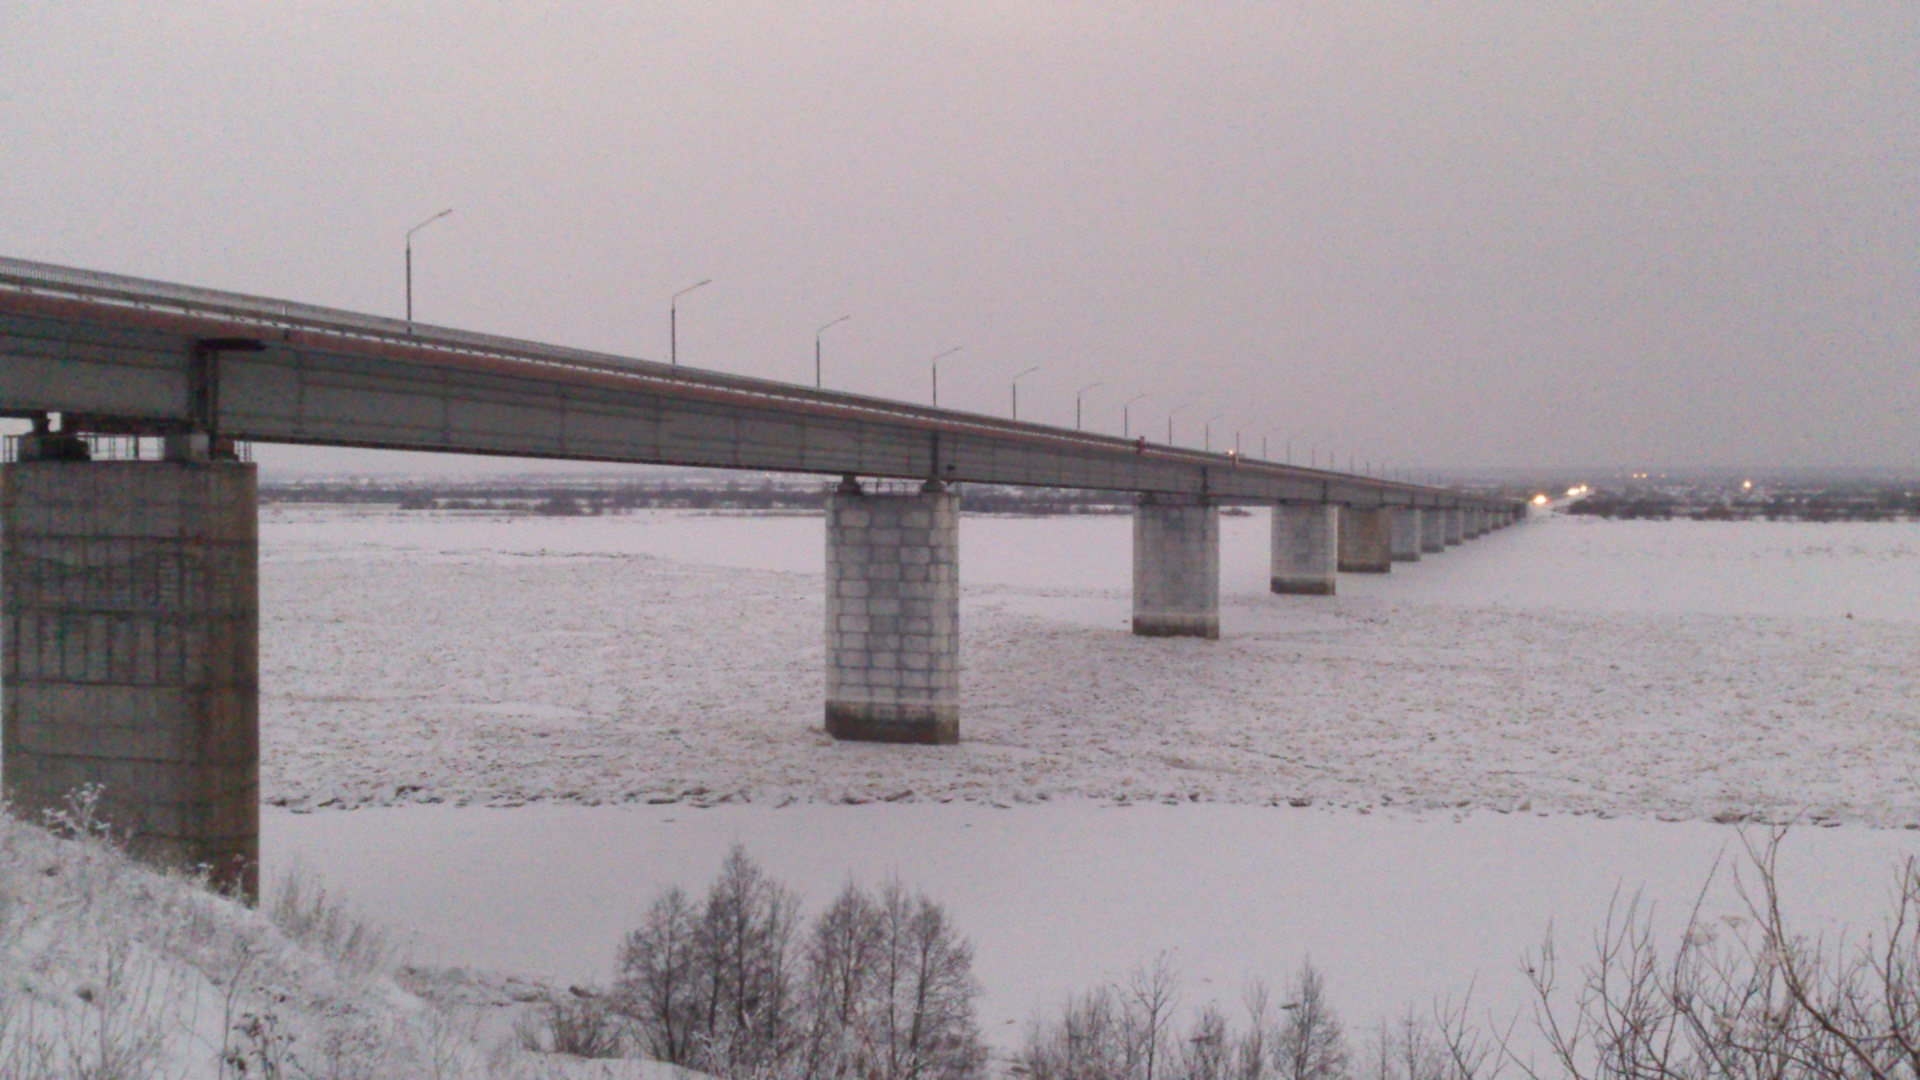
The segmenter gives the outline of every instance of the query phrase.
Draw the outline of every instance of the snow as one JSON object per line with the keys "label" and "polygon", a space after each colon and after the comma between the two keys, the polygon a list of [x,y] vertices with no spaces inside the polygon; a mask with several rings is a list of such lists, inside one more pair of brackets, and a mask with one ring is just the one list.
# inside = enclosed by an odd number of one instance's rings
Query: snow
{"label": "snow", "polygon": [[[1742,817],[1820,821],[1789,838],[1788,885],[1811,930],[1875,922],[1895,860],[1920,844],[1914,766],[1920,746],[1920,530],[1911,525],[1617,523],[1553,517],[1376,576],[1342,576],[1337,598],[1277,598],[1266,592],[1266,515],[1224,518],[1222,641],[1140,640],[1129,635],[1130,523],[1126,516],[963,520],[963,745],[946,749],[837,745],[820,732],[822,523],[817,516],[666,513],[570,520],[300,509],[265,516],[264,795],[294,810],[359,805],[356,813],[268,811],[263,839],[269,862],[298,857],[413,935],[422,960],[604,981],[617,943],[660,888],[702,889],[732,840],[818,902],[847,878],[897,875],[949,905],[976,942],[989,1038],[1006,1048],[1035,1009],[1169,950],[1186,974],[1186,1001],[1233,1000],[1245,977],[1283,978],[1309,952],[1355,1025],[1474,986],[1478,1001],[1504,1014],[1523,1002],[1516,963],[1554,924],[1577,949],[1617,891],[1644,888],[1669,919],[1688,906]],[[1720,890],[1707,915],[1736,910]]]}
{"label": "snow", "polygon": [[[945,903],[975,942],[988,1038],[1005,1049],[1036,1009],[1168,951],[1185,974],[1185,1002],[1232,1001],[1247,977],[1282,978],[1310,953],[1353,1029],[1473,985],[1478,1003],[1504,1015],[1523,1003],[1517,962],[1554,925],[1577,952],[1618,891],[1646,890],[1670,930],[1739,833],[1718,821],[1799,818],[1783,865],[1791,916],[1815,933],[1857,932],[1878,922],[1895,862],[1920,850],[1920,528],[1910,525],[1536,521],[1375,577],[1344,575],[1333,599],[1267,594],[1265,513],[1224,519],[1222,641],[1138,640],[1129,635],[1130,523],[1126,516],[963,520],[963,744],[949,749],[837,745],[821,733],[821,520],[816,516],[661,512],[574,520],[270,506],[263,510],[263,845],[269,877],[297,864],[411,942],[414,992],[487,1007],[526,996],[523,979],[604,982],[618,941],[662,887],[703,889],[731,841],[819,903],[848,878],[898,877]],[[435,1009],[389,982],[343,979],[290,943],[275,943],[274,977],[320,1005],[310,1033],[342,1009],[433,1043]],[[7,938],[4,972],[47,971],[34,993],[64,1002],[97,966],[97,927]],[[40,892],[82,875],[40,875],[38,850],[16,828],[0,852],[15,859],[4,892],[40,913],[180,911],[135,900],[94,908]],[[214,1015],[221,979],[189,964],[174,995],[199,1019]],[[281,942],[258,916],[231,909],[239,940]],[[1702,909],[1711,923],[1739,912],[1723,876]],[[214,1046],[219,1030],[191,1021],[183,1045]]]}
{"label": "snow", "polygon": [[[957,804],[582,807],[551,804],[510,809],[414,807],[317,814],[268,813],[263,840],[269,862],[294,852],[394,924],[413,928],[415,957],[425,963],[482,964],[532,973],[560,983],[607,980],[617,945],[659,890],[678,884],[699,896],[736,839],[774,876],[798,888],[816,911],[850,877],[873,884],[890,874],[942,901],[975,942],[984,1034],[1006,1049],[1034,1012],[1167,951],[1183,973],[1186,1005],[1217,999],[1231,1008],[1248,977],[1280,982],[1308,955],[1327,975],[1334,1002],[1356,1029],[1472,986],[1479,1006],[1506,1017],[1525,1004],[1520,958],[1556,926],[1562,947],[1580,959],[1618,889],[1656,903],[1668,942],[1720,856],[1737,865],[1740,835],[1712,824],[1476,813],[1461,821],[1391,812],[1334,814],[1234,805],[1110,805],[1074,800],[1007,808]],[[1878,925],[1898,858],[1920,852],[1920,832],[1843,827],[1790,833],[1781,858],[1788,916],[1812,934]],[[1709,926],[1743,912],[1724,872],[1702,909]]]}
{"label": "snow", "polygon": [[1493,535],[1378,578],[1343,574],[1337,598],[1278,598],[1266,592],[1266,514],[1224,519],[1222,641],[1139,640],[1127,633],[1131,525],[1126,517],[965,518],[962,535],[962,746],[941,750],[835,744],[822,733],[821,524],[819,517],[649,513],[593,519],[489,518],[444,514],[299,510],[263,516],[263,796],[293,809],[411,803],[860,800],[1193,799],[1218,802],[1507,809],[1693,819],[1813,816],[1882,826],[1920,822],[1920,796],[1908,772],[1920,749],[1920,528],[1910,525],[1617,523],[1558,518]]}
{"label": "snow", "polygon": [[[433,1077],[492,1077],[496,1080],[697,1080],[699,1075],[649,1061],[594,1062],[524,1051],[513,1040],[511,1020],[523,1003],[547,1000],[551,987],[458,971],[398,971],[376,950],[277,925],[272,900],[260,911],[208,891],[200,881],[136,864],[89,826],[90,814],[71,815],[56,833],[0,813],[0,1076],[22,1079],[59,1076],[152,1077],[204,1080],[239,1075]],[[330,904],[333,913],[352,921],[352,911]]]}

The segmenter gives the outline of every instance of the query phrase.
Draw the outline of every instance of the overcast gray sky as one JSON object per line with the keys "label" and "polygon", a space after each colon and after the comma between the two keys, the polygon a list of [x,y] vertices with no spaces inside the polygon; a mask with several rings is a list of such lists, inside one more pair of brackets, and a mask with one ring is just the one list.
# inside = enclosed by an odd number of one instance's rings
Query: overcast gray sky
{"label": "overcast gray sky", "polygon": [[1071,425],[1075,388],[1094,381],[1088,420],[1117,433],[1121,398],[1162,437],[1167,410],[1184,402],[1182,442],[1210,415],[1307,446],[1407,465],[1915,466],[1920,458],[1920,4],[1430,4],[1126,2],[253,3],[106,4],[20,0],[0,6],[0,253],[399,315],[403,232],[443,206],[457,211],[416,238],[416,311],[421,320],[664,360],[669,294],[704,277],[716,282],[681,301],[682,362],[785,380],[811,381],[814,327],[850,313],[825,339],[829,386],[925,401],[929,356],[965,344],[942,368],[942,403],[1004,413],[1012,373],[1041,365],[1022,385],[1022,416]]}

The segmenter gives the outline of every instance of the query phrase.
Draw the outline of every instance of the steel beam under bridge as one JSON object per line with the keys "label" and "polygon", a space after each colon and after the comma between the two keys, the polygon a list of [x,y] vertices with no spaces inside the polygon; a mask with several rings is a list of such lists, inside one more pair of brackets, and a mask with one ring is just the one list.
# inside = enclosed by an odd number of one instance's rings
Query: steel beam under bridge
{"label": "steel beam under bridge", "polygon": [[1506,507],[1505,500],[1128,440],[434,327],[282,301],[0,258],[0,412],[67,414],[83,429],[152,432],[207,430],[224,437],[268,442],[1111,490],[1207,496],[1223,500],[1329,502],[1353,506]]}

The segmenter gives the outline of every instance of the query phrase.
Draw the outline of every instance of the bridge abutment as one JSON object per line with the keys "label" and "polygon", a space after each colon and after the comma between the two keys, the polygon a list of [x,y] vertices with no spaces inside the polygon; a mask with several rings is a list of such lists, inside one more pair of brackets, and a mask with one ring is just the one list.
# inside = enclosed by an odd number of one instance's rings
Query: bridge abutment
{"label": "bridge abutment", "polygon": [[1208,498],[1143,493],[1134,510],[1133,551],[1133,602],[1132,633],[1145,636],[1188,636],[1215,639],[1219,638],[1219,520],[1217,503]]}
{"label": "bridge abutment", "polygon": [[826,731],[836,739],[949,745],[959,740],[958,660],[959,656],[958,495],[934,485],[913,493],[869,493],[844,483],[828,501],[826,557]]}
{"label": "bridge abutment", "polygon": [[1306,595],[1333,595],[1336,590],[1336,555],[1338,539],[1337,508],[1329,504],[1309,503],[1301,504],[1279,503],[1272,507],[1271,588],[1274,593]]}
{"label": "bridge abutment", "polygon": [[1391,571],[1392,551],[1392,512],[1385,508],[1362,508],[1344,507],[1339,510],[1338,539],[1338,571],[1344,573],[1387,573]]}
{"label": "bridge abutment", "polygon": [[0,466],[0,622],[4,623],[5,720],[0,737],[0,778],[15,810],[31,818],[60,807],[82,786],[98,785],[97,816],[126,838],[132,853],[159,864],[210,868],[214,881],[253,897],[258,892],[258,556],[255,466],[229,461],[89,461],[37,456],[29,444],[18,463]]}
{"label": "bridge abutment", "polygon": [[1416,509],[1392,509],[1390,513],[1390,560],[1397,562],[1418,562],[1421,555],[1421,530],[1420,511]]}

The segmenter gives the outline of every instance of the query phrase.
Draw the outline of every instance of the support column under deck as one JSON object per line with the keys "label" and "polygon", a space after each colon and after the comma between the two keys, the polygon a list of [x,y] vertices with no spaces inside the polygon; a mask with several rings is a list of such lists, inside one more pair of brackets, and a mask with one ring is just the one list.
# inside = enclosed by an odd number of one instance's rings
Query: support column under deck
{"label": "support column under deck", "polygon": [[1446,544],[1445,539],[1445,511],[1437,509],[1423,509],[1418,512],[1420,519],[1420,551],[1427,554],[1444,552]]}
{"label": "support column under deck", "polygon": [[1465,519],[1466,511],[1458,506],[1446,510],[1445,541],[1449,546],[1456,546],[1464,542],[1465,536]]}
{"label": "support column under deck", "polygon": [[1305,595],[1332,595],[1336,592],[1338,527],[1337,507],[1329,504],[1282,504],[1272,507],[1271,588],[1274,593]]}
{"label": "support column under deck", "polygon": [[1395,509],[1391,511],[1390,540],[1391,560],[1397,562],[1418,562],[1421,554],[1420,510],[1414,509]]}
{"label": "support column under deck", "polygon": [[863,493],[856,484],[844,484],[829,497],[826,527],[826,731],[836,739],[949,745],[959,740],[958,660],[959,656],[958,497],[934,484],[914,494]]}
{"label": "support column under deck", "polygon": [[1344,573],[1389,573],[1391,569],[1392,512],[1384,508],[1364,509],[1344,507],[1339,512],[1338,571]]}
{"label": "support column under deck", "polygon": [[1188,636],[1215,639],[1219,638],[1219,519],[1217,506],[1210,498],[1147,494],[1140,496],[1134,512],[1133,606],[1132,633],[1145,636]]}
{"label": "support column under deck", "polygon": [[4,713],[0,773],[14,809],[33,821],[42,810],[61,808],[79,787],[98,785],[97,812],[142,859],[173,866],[210,868],[214,881],[252,898],[258,891],[258,561],[256,475],[253,465],[227,461],[134,461],[26,460],[0,467],[0,620],[4,625]]}

